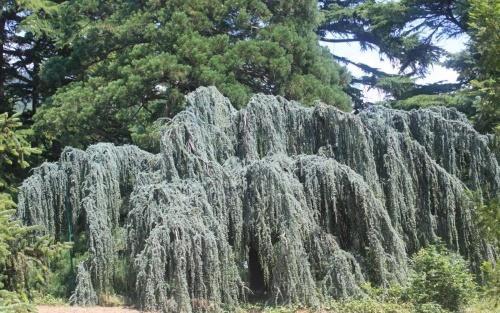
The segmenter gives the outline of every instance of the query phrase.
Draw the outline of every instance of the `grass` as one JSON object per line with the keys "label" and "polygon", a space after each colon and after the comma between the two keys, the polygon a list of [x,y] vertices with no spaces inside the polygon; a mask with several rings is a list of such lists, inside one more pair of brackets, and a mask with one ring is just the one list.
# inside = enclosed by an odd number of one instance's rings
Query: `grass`
{"label": "grass", "polygon": [[60,298],[54,296],[49,294],[44,294],[46,295],[35,295],[34,301],[33,302],[37,305],[56,305],[60,306],[69,305],[66,299]]}
{"label": "grass", "polygon": [[[270,306],[254,304],[243,304],[241,307],[234,310],[235,313],[430,313],[449,312],[447,311],[437,310],[431,306],[424,307],[419,310],[411,303],[386,302],[382,302],[369,298],[363,299],[354,299],[342,301],[337,301],[333,300],[323,304],[319,307],[314,308],[310,308],[298,305],[290,306]],[[459,313],[500,313],[500,306],[495,307],[494,300],[486,301],[482,298],[461,311]],[[35,303],[39,305],[55,305],[61,306],[69,304],[65,300],[48,295],[36,298]],[[123,305],[123,301],[115,296],[108,295],[105,300],[105,306],[119,306]]]}
{"label": "grass", "polygon": [[[255,305],[245,304],[234,312],[239,313],[431,313],[448,312],[431,305],[425,306],[419,309],[410,303],[382,302],[367,298],[367,299],[350,300],[342,301],[331,301],[316,308],[309,308],[301,306],[271,306]],[[495,307],[493,301],[478,301],[460,311],[460,313],[500,313],[500,307]]]}

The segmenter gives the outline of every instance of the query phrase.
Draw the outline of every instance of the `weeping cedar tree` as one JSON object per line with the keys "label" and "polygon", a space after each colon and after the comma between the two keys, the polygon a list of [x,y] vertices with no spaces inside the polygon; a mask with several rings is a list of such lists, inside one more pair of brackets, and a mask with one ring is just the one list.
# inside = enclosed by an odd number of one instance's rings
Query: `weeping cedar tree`
{"label": "weeping cedar tree", "polygon": [[360,288],[366,281],[383,287],[395,282],[404,283],[408,277],[408,256],[441,238],[448,248],[465,256],[476,271],[483,260],[494,260],[494,250],[483,240],[473,220],[473,205],[465,194],[466,186],[487,200],[497,195],[500,187],[500,167],[488,147],[488,137],[477,133],[462,114],[453,109],[437,108],[407,112],[379,107],[353,116],[323,104],[307,108],[279,97],[255,95],[244,109],[237,110],[214,88],[200,88],[187,96],[188,107],[162,129],[160,154],[151,154],[131,145],[115,146],[106,142],[91,146],[85,151],[67,147],[58,163],[44,163],[23,183],[19,197],[19,215],[26,223],[42,225],[48,233],[62,239],[72,232],[75,239],[85,234],[88,256],[79,266],[71,302],[79,304],[96,304],[100,296],[122,290],[140,309],[167,312],[198,312],[227,305],[229,309],[255,296],[271,303],[299,303],[313,305],[328,297],[340,298],[360,295]]}
{"label": "weeping cedar tree", "polygon": [[315,29],[319,21],[317,1],[201,0],[177,1],[97,1],[83,0],[64,3],[45,19],[37,15],[27,23],[32,29],[49,36],[63,53],[46,61],[39,76],[53,88],[53,95],[48,98],[35,117],[35,129],[65,145],[81,147],[93,142],[106,141],[125,143],[133,141],[147,147],[148,135],[151,131],[153,121],[160,117],[171,117],[183,107],[185,93],[202,85],[215,85],[229,97],[236,107],[240,107],[248,101],[251,94],[258,92],[285,96],[309,104],[317,99],[346,110],[350,108],[350,98],[341,90],[349,84],[349,76],[345,70],[335,63],[327,50],[319,46]]}

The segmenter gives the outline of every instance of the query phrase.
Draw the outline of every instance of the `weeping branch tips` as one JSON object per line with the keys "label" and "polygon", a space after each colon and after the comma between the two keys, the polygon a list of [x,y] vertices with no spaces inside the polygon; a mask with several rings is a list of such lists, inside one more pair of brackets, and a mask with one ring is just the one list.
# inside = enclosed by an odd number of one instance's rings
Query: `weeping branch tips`
{"label": "weeping branch tips", "polygon": [[[462,115],[451,109],[429,109],[406,112],[375,107],[354,116],[323,104],[307,108],[279,97],[255,95],[244,109],[238,111],[214,88],[202,87],[187,96],[189,106],[162,129],[161,152],[155,156],[136,147],[98,143],[84,151],[66,147],[59,162],[43,164],[21,186],[18,215],[27,223],[43,225],[46,232],[62,240],[84,236],[88,255],[77,267],[77,283],[71,302],[82,305],[97,304],[101,294],[121,291],[142,309],[169,312],[188,312],[235,306],[248,300],[316,305],[325,297],[341,298],[363,293],[360,287],[366,280],[381,286],[404,281],[408,274],[408,256],[440,238],[450,248],[463,254],[475,268],[484,260],[493,258],[491,247],[481,239],[472,220],[472,205],[465,195],[465,188],[479,190],[486,199],[499,193],[500,170],[495,157],[488,147],[488,137],[478,134]],[[120,268],[124,279],[117,279]]]}

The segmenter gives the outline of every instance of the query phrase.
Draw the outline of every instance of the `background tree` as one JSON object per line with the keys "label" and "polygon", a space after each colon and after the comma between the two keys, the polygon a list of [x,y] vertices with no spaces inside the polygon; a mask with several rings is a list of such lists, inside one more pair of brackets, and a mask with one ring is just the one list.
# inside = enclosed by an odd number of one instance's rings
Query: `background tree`
{"label": "background tree", "polygon": [[257,92],[280,95],[308,103],[320,100],[343,109],[350,109],[350,98],[341,90],[348,86],[350,78],[346,71],[334,62],[326,49],[320,47],[314,31],[319,21],[317,2],[313,0],[298,1],[225,0],[155,1],[82,1],[66,2],[46,19],[34,18],[28,24],[39,33],[50,37],[62,53],[47,60],[43,65],[40,76],[53,92],[36,116],[35,130],[64,145],[82,146],[99,141],[109,141],[121,143],[134,142],[144,145],[153,121],[160,117],[170,117],[182,108],[184,94],[202,85],[215,85],[238,106],[246,104],[251,94]]}
{"label": "background tree", "polygon": [[[318,29],[318,33],[324,42],[337,43],[356,42],[365,50],[375,50],[387,57],[390,61],[398,64],[400,73],[396,75],[389,74],[360,62],[333,54],[338,61],[356,66],[365,72],[365,76],[356,78],[354,82],[375,86],[397,95],[398,91],[408,85],[410,77],[426,74],[430,65],[440,61],[440,57],[444,55],[445,51],[437,45],[440,39],[451,38],[464,34],[468,29],[468,0],[450,1],[405,0],[399,1],[349,0],[326,0],[319,2],[324,18]],[[444,90],[453,90],[459,88],[459,84],[432,86],[414,86],[420,88],[419,93],[435,93]],[[391,79],[391,85],[386,82],[378,84],[381,79]]]}
{"label": "background tree", "polygon": [[3,2],[0,17],[0,112],[6,112],[23,111],[28,119],[35,112],[42,98],[47,93],[44,93],[45,88],[42,84],[38,76],[41,64],[46,58],[54,54],[55,51],[49,40],[44,36],[35,37],[33,33],[20,26],[28,16],[33,13],[32,9],[44,7],[51,9],[43,0],[8,0]]}
{"label": "background tree", "polygon": [[472,77],[471,84],[473,88],[472,95],[476,97],[475,107],[477,111],[475,118],[476,127],[481,131],[486,132],[496,132],[496,141],[495,146],[498,152],[499,145],[500,125],[500,83],[499,79],[500,75],[500,4],[498,1],[484,0],[470,0],[471,5],[470,16],[470,23],[472,42],[472,49],[477,65],[477,69],[473,72],[477,74]]}
{"label": "background tree", "polygon": [[[367,74],[353,79],[353,83],[359,83],[382,89],[393,98],[388,101],[391,106],[406,109],[438,105],[453,106],[465,113],[474,121],[477,129],[482,132],[493,132],[497,129],[500,118],[498,77],[499,73],[500,29],[500,9],[498,1],[480,0],[438,1],[416,0],[390,1],[373,1],[369,0],[335,1],[319,1],[324,18],[318,29],[322,41],[334,43],[357,42],[362,48],[375,50],[399,66],[400,73],[396,75],[386,73],[380,70],[350,59],[334,55],[338,61],[356,66]],[[415,78],[427,73],[429,66],[439,63],[459,72],[458,83],[437,83],[426,85],[415,84]],[[464,50],[456,54],[449,55],[438,45],[440,40],[454,38],[458,36],[467,36],[471,39]],[[498,146],[498,138],[494,145]],[[360,96],[352,93],[354,97]]]}
{"label": "background tree", "polygon": [[454,106],[471,118],[477,130],[484,133],[493,133],[492,147],[499,156],[500,126],[500,99],[499,95],[500,87],[498,80],[500,69],[500,5],[498,1],[480,0],[469,0],[468,5],[467,33],[471,39],[464,51],[452,56],[447,62],[448,66],[456,70],[459,74],[458,80],[462,88],[453,92],[444,89],[437,93],[421,92],[413,86],[409,86],[405,94],[390,103],[393,107],[407,109],[437,105]]}
{"label": "background tree", "polygon": [[49,259],[58,254],[68,246],[55,243],[48,237],[40,237],[36,235],[37,226],[25,226],[15,218],[15,204],[13,200],[15,193],[15,184],[20,177],[15,172],[30,165],[26,162],[26,157],[41,151],[32,147],[27,138],[29,131],[20,129],[21,123],[18,116],[9,117],[7,113],[1,113],[0,118],[0,226],[0,276],[0,312],[24,312],[32,309],[28,303],[36,289],[45,283],[45,277],[49,269]]}

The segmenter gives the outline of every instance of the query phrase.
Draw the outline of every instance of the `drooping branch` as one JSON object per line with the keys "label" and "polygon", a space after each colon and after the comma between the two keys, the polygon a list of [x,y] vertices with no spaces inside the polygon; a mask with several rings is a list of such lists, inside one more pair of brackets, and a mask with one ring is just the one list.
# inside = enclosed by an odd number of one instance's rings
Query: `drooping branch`
{"label": "drooping branch", "polygon": [[408,256],[440,238],[451,248],[469,258],[472,264],[479,264],[493,255],[490,246],[481,239],[472,218],[473,205],[464,195],[466,187],[478,190],[487,199],[500,191],[500,168],[488,145],[488,138],[477,133],[458,111],[441,108],[407,112],[374,107],[357,115],[348,114],[323,104],[307,108],[279,97],[255,95],[245,109],[237,110],[214,87],[198,89],[186,97],[188,108],[177,115],[162,129],[161,152],[156,156],[132,146],[117,146],[101,143],[90,147],[85,151],[69,148],[64,151],[59,162],[42,164],[22,185],[19,197],[19,215],[26,223],[44,225],[45,231],[65,239],[72,229],[75,236],[85,234],[89,255],[78,268],[78,283],[71,300],[78,304],[95,304],[101,295],[112,291],[118,264],[125,264],[128,294],[141,309],[167,312],[215,310],[223,305],[230,308],[253,297],[281,303],[317,304],[324,297],[345,297],[361,295],[364,282],[382,285],[395,281],[404,282],[407,277]]}

